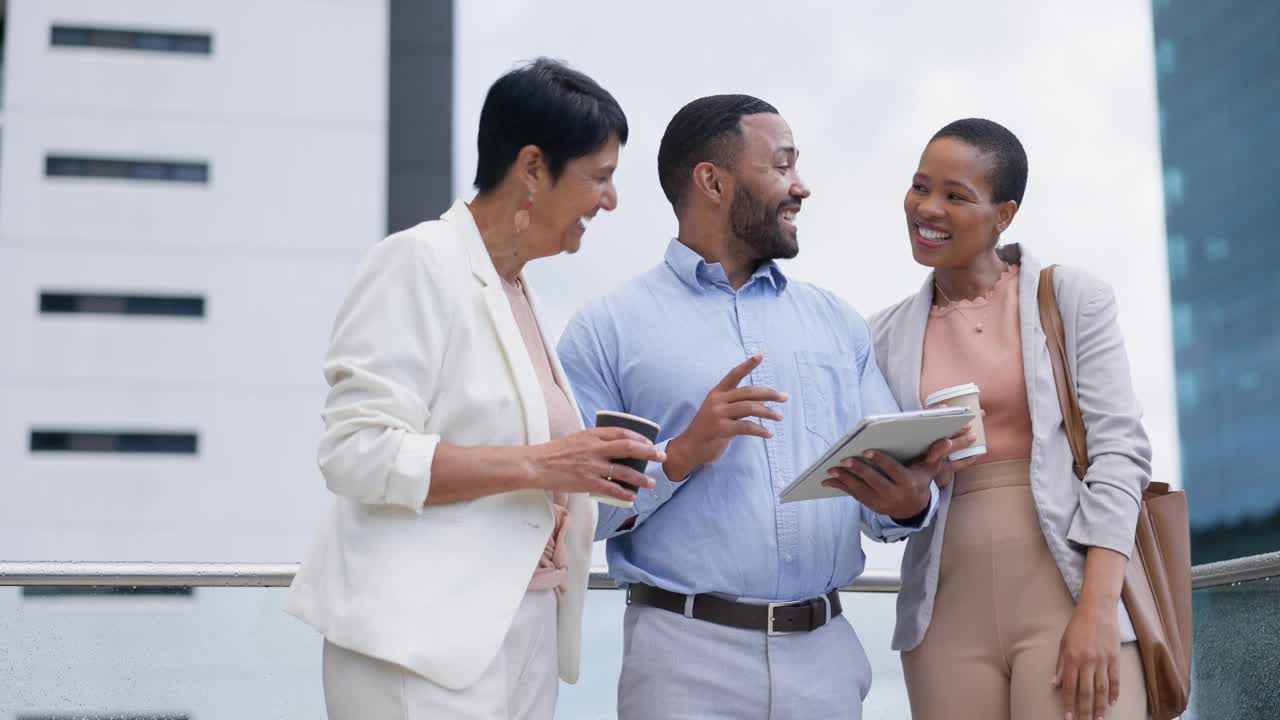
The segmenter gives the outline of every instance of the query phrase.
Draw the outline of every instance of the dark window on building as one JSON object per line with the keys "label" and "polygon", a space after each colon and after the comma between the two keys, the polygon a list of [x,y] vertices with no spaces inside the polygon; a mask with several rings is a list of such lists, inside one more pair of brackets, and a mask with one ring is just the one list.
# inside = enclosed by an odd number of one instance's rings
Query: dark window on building
{"label": "dark window on building", "polygon": [[30,452],[35,453],[55,452],[60,453],[103,453],[195,455],[198,449],[198,439],[195,433],[169,432],[122,432],[34,429],[30,433]]}
{"label": "dark window on building", "polygon": [[21,594],[25,597],[43,598],[52,597],[108,596],[166,596],[189,597],[194,595],[194,589],[189,586],[132,586],[128,587],[108,586],[23,586]]}
{"label": "dark window on building", "polygon": [[50,32],[50,45],[57,47],[82,47],[208,55],[212,53],[212,36],[204,33],[186,33],[147,31],[81,26],[52,25]]}
{"label": "dark window on building", "polygon": [[45,173],[47,177],[80,177],[151,181],[163,181],[207,184],[209,176],[208,163],[200,162],[127,159],[58,155],[47,155]]}
{"label": "dark window on building", "polygon": [[58,292],[41,292],[39,309],[42,314],[93,314],[180,317],[205,317],[205,298],[197,296],[137,295]]}

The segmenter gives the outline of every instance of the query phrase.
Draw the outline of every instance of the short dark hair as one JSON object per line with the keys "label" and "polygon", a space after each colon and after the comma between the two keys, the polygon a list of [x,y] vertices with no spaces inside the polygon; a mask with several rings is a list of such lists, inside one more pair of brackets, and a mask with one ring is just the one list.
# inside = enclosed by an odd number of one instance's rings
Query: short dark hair
{"label": "short dark hair", "polygon": [[727,94],[699,98],[687,104],[678,111],[669,123],[661,140],[658,155],[658,171],[660,183],[664,193],[676,212],[680,212],[684,196],[689,184],[693,167],[702,162],[711,162],[719,166],[731,168],[736,160],[742,135],[741,120],[742,116],[767,113],[778,114],[777,109],[769,103],[749,95]]}
{"label": "short dark hair", "polygon": [[1023,146],[1015,135],[1002,125],[987,119],[969,118],[955,121],[945,126],[934,135],[931,141],[946,137],[958,139],[972,146],[990,158],[992,162],[990,179],[994,202],[1002,203],[1012,199],[1021,207],[1028,177],[1028,161]]}
{"label": "short dark hair", "polygon": [[481,193],[491,192],[500,184],[522,148],[531,145],[538,147],[546,158],[552,179],[558,180],[569,161],[599,149],[615,134],[623,145],[628,139],[628,125],[624,112],[613,96],[587,75],[570,68],[562,62],[546,58],[538,58],[503,75],[489,89],[480,114],[478,137],[478,160],[474,186]]}

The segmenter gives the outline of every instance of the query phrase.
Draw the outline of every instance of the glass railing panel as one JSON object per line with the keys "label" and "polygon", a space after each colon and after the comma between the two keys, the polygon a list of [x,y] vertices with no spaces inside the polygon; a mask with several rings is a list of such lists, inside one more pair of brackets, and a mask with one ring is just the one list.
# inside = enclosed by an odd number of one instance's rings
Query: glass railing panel
{"label": "glass railing panel", "polygon": [[[295,564],[0,563],[0,718],[110,717],[127,718],[264,717],[291,719],[324,717],[319,664],[321,639],[310,629],[281,611],[285,589]],[[1280,713],[1280,553],[1197,566],[1194,570],[1195,654],[1193,703],[1183,720],[1276,720]],[[616,685],[621,663],[623,595],[603,575],[594,578],[586,609],[582,683],[562,687],[559,718],[566,720],[606,720],[615,717]],[[909,717],[898,657],[889,650],[896,596],[891,592],[844,592],[843,604],[869,655],[875,680],[863,714],[868,720]],[[893,590],[898,580],[890,573],[859,578],[862,590]],[[32,583],[113,582],[110,588],[53,588]]]}
{"label": "glass railing panel", "polygon": [[[324,717],[319,665],[321,638],[309,628],[282,611],[284,588],[237,587],[49,588],[0,587],[0,717],[95,718],[271,718],[309,720]],[[615,718],[616,688],[622,657],[622,617],[626,594],[618,590],[592,590],[588,595],[584,632],[584,662],[580,684],[562,685],[558,720],[610,720]],[[889,652],[895,596],[889,593],[843,593],[842,602],[871,659],[875,681],[863,716],[869,720],[907,718],[905,692],[896,654]]]}
{"label": "glass railing panel", "polygon": [[1191,706],[1182,720],[1275,720],[1280,717],[1280,571],[1275,577],[1250,580],[1196,590],[1193,594],[1193,676]]}
{"label": "glass railing panel", "polygon": [[848,618],[858,635],[871,662],[873,678],[870,694],[864,703],[863,720],[902,720],[911,717],[899,655],[890,649],[896,614],[896,593],[842,593],[841,601]]}
{"label": "glass railing panel", "polygon": [[320,681],[320,637],[281,610],[285,589],[244,587],[142,588],[144,595],[123,587],[106,594],[86,588],[0,587],[0,718],[273,718],[307,720],[325,717]]}

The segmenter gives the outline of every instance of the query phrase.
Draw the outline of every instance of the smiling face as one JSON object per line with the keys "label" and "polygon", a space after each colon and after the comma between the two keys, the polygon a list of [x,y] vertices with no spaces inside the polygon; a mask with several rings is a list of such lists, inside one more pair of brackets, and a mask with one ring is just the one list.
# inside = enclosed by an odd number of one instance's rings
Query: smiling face
{"label": "smiling face", "polygon": [[994,247],[1016,213],[1017,203],[1013,201],[995,202],[992,196],[990,159],[974,146],[953,137],[943,137],[933,141],[925,148],[905,198],[904,206],[913,255],[918,264],[936,268],[965,268]]}
{"label": "smiling face", "polygon": [[545,246],[538,255],[553,255],[562,252],[575,253],[580,248],[582,239],[588,224],[600,210],[611,211],[617,207],[618,197],[613,178],[618,162],[620,143],[616,134],[612,136],[597,150],[569,161],[558,179],[552,182],[545,172],[539,177],[535,203],[530,212],[530,236],[539,238]]}
{"label": "smiling face", "polygon": [[794,258],[798,253],[798,232],[795,220],[803,202],[811,193],[796,171],[798,154],[789,126],[778,114],[762,113],[741,117],[742,141],[733,173],[733,197],[729,210],[730,231],[754,250],[759,260]]}

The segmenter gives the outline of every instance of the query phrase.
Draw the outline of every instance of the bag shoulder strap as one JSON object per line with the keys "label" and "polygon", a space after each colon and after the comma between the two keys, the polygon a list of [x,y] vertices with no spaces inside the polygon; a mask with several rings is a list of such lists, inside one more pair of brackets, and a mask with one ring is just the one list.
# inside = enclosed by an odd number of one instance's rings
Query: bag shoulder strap
{"label": "bag shoulder strap", "polygon": [[1038,290],[1038,301],[1041,323],[1046,336],[1062,415],[1073,457],[1075,475],[1083,481],[1089,465],[1085,427],[1074,384],[1071,377],[1066,353],[1065,330],[1054,286],[1054,271],[1057,265],[1049,265],[1041,271]]}

